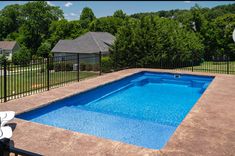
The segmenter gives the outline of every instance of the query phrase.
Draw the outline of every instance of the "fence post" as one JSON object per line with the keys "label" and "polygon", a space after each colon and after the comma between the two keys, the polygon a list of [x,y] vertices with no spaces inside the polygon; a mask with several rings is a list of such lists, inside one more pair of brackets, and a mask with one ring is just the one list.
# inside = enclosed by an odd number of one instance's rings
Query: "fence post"
{"label": "fence post", "polygon": [[227,61],[226,59],[227,63],[227,74],[229,74],[229,57],[227,55]]}
{"label": "fence post", "polygon": [[49,67],[50,69],[50,64],[49,57],[47,57],[47,90],[51,89],[50,88],[50,70]]}
{"label": "fence post", "polygon": [[79,56],[79,52],[77,55],[77,79],[79,82],[80,72],[80,67]]}
{"label": "fence post", "polygon": [[192,61],[191,59],[192,72],[194,71],[194,57],[192,52]]}
{"label": "fence post", "polygon": [[3,72],[4,76],[4,102],[7,102],[7,61],[4,59],[3,63],[4,67],[4,74]]}
{"label": "fence post", "polygon": [[101,65],[101,50],[99,53],[99,67],[100,69],[99,74],[100,76],[102,72]]}

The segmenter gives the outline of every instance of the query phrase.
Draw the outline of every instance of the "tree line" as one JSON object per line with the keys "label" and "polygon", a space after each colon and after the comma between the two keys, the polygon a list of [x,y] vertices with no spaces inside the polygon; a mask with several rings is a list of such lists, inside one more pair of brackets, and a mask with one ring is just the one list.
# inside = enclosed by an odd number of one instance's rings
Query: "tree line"
{"label": "tree line", "polygon": [[111,48],[111,56],[110,61],[115,62],[117,66],[140,66],[156,64],[161,60],[166,61],[189,62],[192,56],[197,64],[205,60],[210,60],[214,57],[221,57],[227,54],[233,61],[235,58],[235,45],[232,39],[232,32],[235,27],[235,4],[218,6],[213,8],[202,8],[196,5],[189,10],[178,10],[162,11],[147,13],[141,13],[130,15],[125,14],[122,10],[118,10],[111,16],[97,18],[89,7],[84,8],[78,20],[69,21],[64,18],[64,13],[59,7],[51,6],[46,1],[38,1],[34,2],[29,2],[22,5],[16,4],[7,6],[0,11],[0,40],[16,40],[22,48],[12,56],[15,63],[30,59],[41,57],[47,57],[51,55],[50,51],[60,39],[74,39],[89,31],[99,31],[108,32],[116,36],[116,40],[114,44]]}

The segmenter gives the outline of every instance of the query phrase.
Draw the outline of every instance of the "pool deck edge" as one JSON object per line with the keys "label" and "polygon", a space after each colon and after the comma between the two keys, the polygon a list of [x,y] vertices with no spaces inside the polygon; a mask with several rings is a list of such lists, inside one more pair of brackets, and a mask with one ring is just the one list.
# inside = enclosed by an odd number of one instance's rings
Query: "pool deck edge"
{"label": "pool deck edge", "polygon": [[15,111],[18,114],[49,104],[54,101],[68,97],[73,95],[125,77],[141,71],[151,71],[189,74],[196,75],[215,76],[215,78],[199,100],[194,106],[186,117],[177,129],[164,148],[160,150],[154,150],[140,147],[89,135],[40,124],[18,119],[14,119],[10,125],[14,128],[13,139],[15,147],[20,148],[45,155],[130,155],[195,155],[233,155],[235,151],[235,76],[231,75],[205,73],[169,70],[137,68],[135,69],[128,69],[103,75],[82,81],[69,84],[65,86],[53,89],[49,91],[40,93],[14,100],[4,103],[0,103],[0,111],[9,110]]}

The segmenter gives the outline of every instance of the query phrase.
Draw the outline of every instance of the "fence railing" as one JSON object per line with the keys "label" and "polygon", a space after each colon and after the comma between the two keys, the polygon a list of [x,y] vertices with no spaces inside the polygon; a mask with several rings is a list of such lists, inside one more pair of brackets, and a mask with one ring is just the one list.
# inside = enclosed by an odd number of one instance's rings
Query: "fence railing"
{"label": "fence railing", "polygon": [[[102,70],[101,67],[101,54],[85,55],[77,54],[75,55],[59,56],[55,57],[33,60],[26,64],[20,64],[16,65],[5,62],[0,65],[0,102],[5,102],[14,99],[44,91],[60,86],[73,81],[78,81],[88,77],[100,75]],[[193,59],[187,62],[171,61],[165,61],[161,60],[153,64],[141,66],[147,68],[155,68],[166,69],[194,71],[199,72],[205,72],[225,74],[235,74],[235,61],[231,61],[226,56],[222,59],[214,59],[210,61],[205,61],[201,63],[197,62]],[[117,68],[113,71],[121,70],[126,68],[121,67],[121,69]],[[138,67],[137,65],[132,67]],[[107,72],[106,69],[103,71]]]}
{"label": "fence railing", "polygon": [[69,82],[82,80],[88,77],[95,76],[100,74],[100,66],[99,55],[86,56],[72,55],[62,56],[47,58],[32,60],[28,63],[24,63],[16,65],[11,63],[3,62],[0,66],[0,101],[3,102],[29,95],[48,90],[56,87],[61,86]]}
{"label": "fence railing", "polygon": [[193,60],[196,58],[192,58],[191,60],[183,62],[175,60],[176,61],[172,60],[168,61],[161,59],[163,60],[158,60],[153,63],[149,64],[133,65],[128,66],[128,68],[134,68],[138,67],[145,68],[150,68],[167,69],[178,70],[196,72],[206,72],[210,73],[227,74],[235,74],[235,61],[230,61],[230,59],[226,56],[222,58],[215,58],[210,60],[204,61],[197,61]]}
{"label": "fence railing", "polygon": [[181,70],[185,71],[184,70],[195,72],[206,72],[210,73],[227,74],[235,74],[235,61],[230,61],[229,58],[226,57],[222,59],[212,59],[208,61],[198,62],[194,62],[193,60],[189,62],[184,63],[171,61],[172,62],[166,63],[166,62],[162,64],[163,65],[159,68],[168,69]]}
{"label": "fence railing", "polygon": [[[14,156],[12,155],[17,156],[43,156],[40,154],[34,153],[32,152],[17,148],[14,147],[14,141],[13,141],[9,139],[3,139],[1,140],[0,141],[0,156]],[[11,143],[12,141],[13,143]]]}

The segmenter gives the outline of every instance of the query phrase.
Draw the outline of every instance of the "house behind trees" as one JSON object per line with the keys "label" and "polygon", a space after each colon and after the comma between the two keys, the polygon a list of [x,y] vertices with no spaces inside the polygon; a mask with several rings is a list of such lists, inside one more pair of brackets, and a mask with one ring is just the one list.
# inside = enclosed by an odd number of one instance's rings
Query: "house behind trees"
{"label": "house behind trees", "polygon": [[13,53],[14,53],[20,49],[20,48],[19,44],[15,41],[0,41],[0,55],[5,55],[7,59],[8,58],[10,61],[12,58]]}
{"label": "house behind trees", "polygon": [[83,35],[73,40],[59,40],[58,42],[52,50],[54,57],[58,57],[66,59],[67,56],[72,56],[77,57],[77,54],[79,54],[79,58],[84,62],[94,64],[99,62],[99,54],[104,55],[108,55],[109,53],[109,48],[114,42],[115,38],[112,34],[105,32],[88,32]]}

